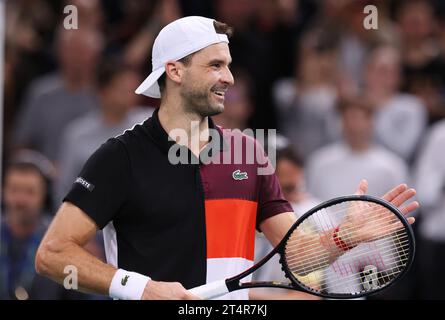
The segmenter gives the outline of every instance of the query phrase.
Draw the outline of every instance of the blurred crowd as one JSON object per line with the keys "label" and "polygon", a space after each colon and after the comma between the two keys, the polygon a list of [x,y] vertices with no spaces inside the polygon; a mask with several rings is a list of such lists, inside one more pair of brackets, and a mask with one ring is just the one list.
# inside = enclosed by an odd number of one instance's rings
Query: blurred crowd
{"label": "blurred crowd", "polygon": [[[445,2],[440,0],[112,0],[6,0],[5,93],[3,134],[4,138],[0,256],[0,299],[99,299],[97,296],[77,293],[36,275],[34,269],[34,254],[47,226],[89,155],[103,142],[151,116],[159,101],[134,94],[134,90],[151,70],[151,48],[154,38],[164,25],[182,16],[199,15],[215,18],[235,28],[230,44],[235,85],[226,93],[225,112],[215,117],[217,124],[229,129],[276,128],[279,135],[277,173],[285,196],[292,204],[297,215],[318,203],[333,197],[352,193],[362,177],[369,181],[369,194],[382,195],[396,184],[405,183],[416,187],[421,209],[415,213],[417,220],[414,229],[417,241],[415,265],[400,283],[370,299],[445,299],[440,289],[445,283],[441,272],[445,267]],[[257,291],[252,298],[314,299],[308,295],[283,292]],[[364,7],[370,4],[378,7],[378,27],[375,31],[364,28]],[[78,12],[78,29],[67,30],[63,26],[65,5],[74,5]],[[87,245],[89,251],[105,260],[100,232],[97,238]],[[259,233],[257,239],[257,253],[260,257],[269,249]],[[283,277],[279,270],[268,270],[277,277]]]}

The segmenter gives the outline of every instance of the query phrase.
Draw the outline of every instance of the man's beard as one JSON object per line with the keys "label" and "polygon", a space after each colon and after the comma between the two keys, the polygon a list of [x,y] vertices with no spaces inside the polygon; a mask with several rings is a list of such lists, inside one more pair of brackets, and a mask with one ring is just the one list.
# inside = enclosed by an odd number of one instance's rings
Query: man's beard
{"label": "man's beard", "polygon": [[222,104],[218,104],[212,100],[210,95],[213,94],[212,91],[214,88],[210,89],[196,88],[191,88],[185,89],[180,93],[184,99],[186,112],[191,113],[195,113],[203,117],[214,116],[219,114],[224,111],[224,107]]}

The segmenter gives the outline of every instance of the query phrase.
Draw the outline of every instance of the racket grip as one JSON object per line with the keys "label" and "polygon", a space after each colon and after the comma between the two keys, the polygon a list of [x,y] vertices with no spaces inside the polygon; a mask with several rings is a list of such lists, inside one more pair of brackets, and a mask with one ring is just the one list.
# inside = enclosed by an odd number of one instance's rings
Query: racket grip
{"label": "racket grip", "polygon": [[190,289],[189,290],[191,293],[205,300],[217,298],[226,294],[229,293],[225,280],[219,280],[203,285]]}

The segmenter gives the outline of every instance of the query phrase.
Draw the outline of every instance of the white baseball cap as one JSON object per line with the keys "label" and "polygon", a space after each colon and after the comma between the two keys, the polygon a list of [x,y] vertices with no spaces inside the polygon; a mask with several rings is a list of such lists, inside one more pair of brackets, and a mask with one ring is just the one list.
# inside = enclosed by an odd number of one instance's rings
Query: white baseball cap
{"label": "white baseball cap", "polygon": [[218,34],[214,27],[214,20],[208,18],[197,16],[188,16],[174,21],[164,27],[157,36],[154,42],[152,52],[152,72],[135,91],[137,94],[141,94],[155,98],[161,98],[161,93],[157,81],[165,71],[165,64],[170,60],[176,61],[181,59],[210,45],[222,42],[230,43],[226,34]]}

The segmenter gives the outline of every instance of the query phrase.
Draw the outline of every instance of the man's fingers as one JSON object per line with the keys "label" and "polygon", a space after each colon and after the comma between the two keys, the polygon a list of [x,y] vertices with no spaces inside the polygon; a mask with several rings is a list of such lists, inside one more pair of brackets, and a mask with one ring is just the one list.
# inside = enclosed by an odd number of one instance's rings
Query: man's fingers
{"label": "man's fingers", "polygon": [[358,195],[362,195],[366,194],[366,193],[368,186],[367,180],[361,180],[359,184],[355,193],[353,194]]}
{"label": "man's fingers", "polygon": [[185,294],[184,299],[185,300],[201,300],[203,299],[193,294],[188,291],[187,290],[187,294]]}
{"label": "man's fingers", "polygon": [[412,202],[402,208],[400,208],[400,210],[403,215],[406,215],[416,210],[420,207],[419,203],[417,201],[413,201],[415,202]]}
{"label": "man's fingers", "polygon": [[400,184],[388,192],[383,196],[381,197],[385,200],[391,202],[400,194],[404,192],[408,187],[406,184]]}
{"label": "man's fingers", "polygon": [[408,217],[407,220],[409,224],[413,224],[415,222],[415,218],[413,217]]}
{"label": "man's fingers", "polygon": [[398,207],[411,198],[416,194],[416,190],[412,188],[411,188],[404,191],[398,195],[392,200],[391,201],[392,204]]}

